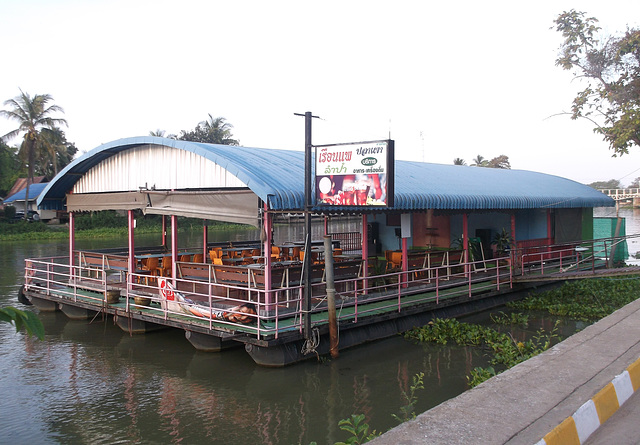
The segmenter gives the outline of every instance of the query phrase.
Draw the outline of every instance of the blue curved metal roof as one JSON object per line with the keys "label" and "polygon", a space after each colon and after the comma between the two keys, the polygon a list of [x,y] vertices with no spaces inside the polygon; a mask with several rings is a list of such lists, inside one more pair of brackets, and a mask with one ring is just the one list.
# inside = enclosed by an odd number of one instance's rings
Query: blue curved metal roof
{"label": "blue curved metal roof", "polygon": [[[34,184],[30,184],[29,189],[29,200],[31,201],[35,199],[39,196],[46,187],[48,183],[36,183]],[[26,197],[26,187],[19,191],[4,200],[5,203],[8,203],[16,201],[24,201]]]}
{"label": "blue curved metal roof", "polygon": [[[470,210],[595,207],[616,205],[611,198],[587,186],[568,179],[536,172],[423,163],[397,160],[395,167],[395,210],[420,210],[433,209]],[[59,173],[47,186],[38,199],[38,205],[44,208],[59,208],[66,194],[83,173],[115,153],[141,145],[154,144],[191,151],[221,166],[241,180],[273,210],[299,210],[304,208],[304,152],[209,144],[146,136],[121,139],[100,146],[75,160]],[[334,206],[331,210],[352,212],[354,208]]]}

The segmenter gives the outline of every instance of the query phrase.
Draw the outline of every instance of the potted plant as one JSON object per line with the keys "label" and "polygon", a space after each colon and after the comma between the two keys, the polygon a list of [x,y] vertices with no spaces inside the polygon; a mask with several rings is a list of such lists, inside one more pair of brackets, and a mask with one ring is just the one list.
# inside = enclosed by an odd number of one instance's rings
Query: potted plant
{"label": "potted plant", "polygon": [[511,247],[513,243],[513,239],[508,231],[503,227],[502,230],[494,235],[492,242],[492,245],[495,246],[495,256],[499,258],[507,256]]}

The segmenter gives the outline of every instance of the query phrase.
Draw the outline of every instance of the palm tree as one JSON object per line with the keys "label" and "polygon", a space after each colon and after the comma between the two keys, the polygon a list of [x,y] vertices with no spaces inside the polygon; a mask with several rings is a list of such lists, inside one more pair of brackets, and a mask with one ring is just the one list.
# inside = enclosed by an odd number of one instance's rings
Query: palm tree
{"label": "palm tree", "polygon": [[233,125],[229,124],[224,117],[218,117],[214,118],[211,114],[208,114],[209,118],[208,120],[200,122],[193,131],[188,131],[182,130],[179,139],[188,141],[227,145],[239,145],[239,140],[233,139],[233,135],[231,131]]}
{"label": "palm tree", "polygon": [[36,94],[33,98],[21,90],[20,95],[3,103],[11,109],[8,110],[0,110],[0,116],[19,122],[19,127],[1,137],[4,142],[24,133],[21,150],[25,155],[27,160],[28,174],[25,202],[25,219],[28,214],[29,186],[33,182],[36,153],[36,149],[41,142],[41,130],[54,128],[58,125],[67,125],[66,119],[50,117],[54,112],[64,112],[60,106],[48,104],[54,99],[49,94]]}
{"label": "palm tree", "polygon": [[477,155],[477,157],[471,160],[474,162],[470,165],[480,167],[484,167],[488,166],[488,160],[487,160],[481,155]]}
{"label": "palm tree", "polygon": [[165,137],[165,130],[157,129],[157,130],[149,132],[149,136],[156,137]]}
{"label": "palm tree", "polygon": [[78,150],[73,143],[69,143],[66,139],[65,133],[60,128],[56,127],[52,129],[45,128],[41,130],[41,135],[39,143],[36,147],[36,160],[35,164],[39,167],[36,173],[45,176],[50,179],[56,176],[59,170],[69,164]]}
{"label": "palm tree", "polygon": [[466,165],[466,161],[464,159],[460,158],[454,158],[453,163],[455,165]]}

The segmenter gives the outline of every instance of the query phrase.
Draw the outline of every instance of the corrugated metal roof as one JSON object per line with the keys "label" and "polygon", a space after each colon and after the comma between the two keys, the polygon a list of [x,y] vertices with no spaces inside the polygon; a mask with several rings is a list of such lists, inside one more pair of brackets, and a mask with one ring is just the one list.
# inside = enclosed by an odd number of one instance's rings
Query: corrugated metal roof
{"label": "corrugated metal roof", "polygon": [[[38,183],[29,185],[29,201],[33,201],[41,194],[48,184],[49,183]],[[4,200],[5,203],[10,203],[16,201],[24,201],[26,197],[26,187],[14,194]]]}
{"label": "corrugated metal roof", "polygon": [[[568,179],[536,172],[423,163],[397,160],[395,168],[395,210],[456,209],[497,209],[566,208],[613,206],[615,201],[592,188]],[[82,156],[70,164],[51,181],[37,202],[43,208],[59,208],[62,201],[79,176],[104,159],[120,151],[145,144],[157,144],[190,151],[202,156],[224,168],[244,182],[258,197],[269,203],[270,208],[278,210],[298,210],[304,208],[304,153],[300,151],[279,150],[197,143],[154,137],[139,137],[122,139],[102,145]],[[353,208],[333,206],[332,211],[353,211]]]}
{"label": "corrugated metal roof", "polygon": [[565,178],[531,171],[487,168],[402,161],[396,161],[396,181],[395,206],[401,209],[519,209],[544,208],[571,208],[613,206],[615,202],[600,192],[590,187]]}

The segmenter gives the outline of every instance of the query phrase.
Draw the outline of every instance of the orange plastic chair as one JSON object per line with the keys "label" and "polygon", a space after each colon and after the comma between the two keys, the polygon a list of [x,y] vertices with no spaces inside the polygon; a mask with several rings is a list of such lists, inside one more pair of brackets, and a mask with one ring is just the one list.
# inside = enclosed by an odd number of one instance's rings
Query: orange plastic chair
{"label": "orange plastic chair", "polygon": [[389,251],[385,251],[386,265],[386,271],[393,271],[401,269],[402,263],[402,252]]}
{"label": "orange plastic chair", "polygon": [[276,261],[280,261],[280,248],[277,246],[272,246],[271,258]]}
{"label": "orange plastic chair", "polygon": [[223,265],[223,262],[221,258],[219,258],[215,257],[217,258],[212,258],[212,264],[217,265]]}
{"label": "orange plastic chair", "polygon": [[182,254],[184,255],[180,255],[178,260],[181,262],[191,262],[191,255],[189,254]]}
{"label": "orange plastic chair", "polygon": [[204,261],[204,255],[202,254],[195,254],[193,257],[193,262],[196,263],[203,263]]}
{"label": "orange plastic chair", "polygon": [[[150,277],[158,276],[159,272],[159,259],[156,257],[150,257],[142,260],[142,270],[149,272],[148,276],[144,277],[146,283],[148,286]],[[143,277],[138,278],[141,280]]]}
{"label": "orange plastic chair", "polygon": [[172,261],[171,256],[164,256],[162,261],[162,265],[157,269],[158,271],[159,276],[165,277],[169,277],[171,276],[172,266]]}
{"label": "orange plastic chair", "polygon": [[392,270],[398,270],[401,268],[402,264],[402,252],[391,252],[389,261],[387,264],[387,270],[391,269]]}

